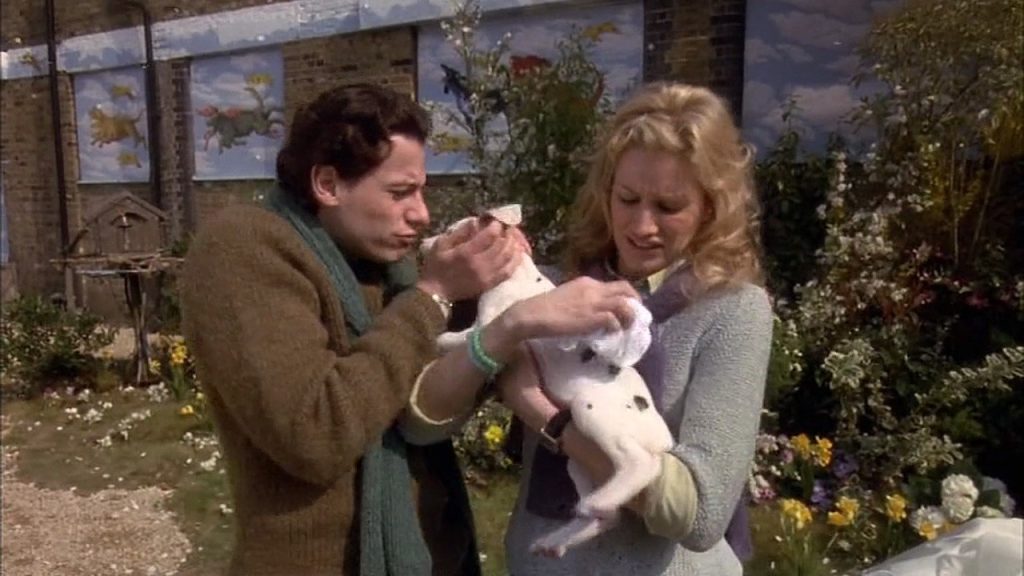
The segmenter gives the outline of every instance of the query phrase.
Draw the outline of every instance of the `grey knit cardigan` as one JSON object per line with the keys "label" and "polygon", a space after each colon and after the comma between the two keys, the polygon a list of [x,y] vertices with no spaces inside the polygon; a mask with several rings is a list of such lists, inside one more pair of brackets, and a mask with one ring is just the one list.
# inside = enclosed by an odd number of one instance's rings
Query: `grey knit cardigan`
{"label": "grey knit cardigan", "polygon": [[750,284],[708,293],[660,325],[656,334],[665,347],[665,381],[659,405],[665,407],[663,414],[677,442],[672,451],[690,470],[698,491],[698,508],[691,532],[679,543],[649,533],[640,517],[625,511],[621,523],[614,529],[573,550],[560,560],[530,555],[529,547],[536,538],[562,525],[561,521],[544,519],[525,511],[525,500],[537,437],[527,434],[520,493],[506,537],[506,557],[510,576],[610,575],[635,576],[741,576],[742,567],[723,537],[748,477],[758,428],[771,345],[773,320],[769,300],[763,289]]}

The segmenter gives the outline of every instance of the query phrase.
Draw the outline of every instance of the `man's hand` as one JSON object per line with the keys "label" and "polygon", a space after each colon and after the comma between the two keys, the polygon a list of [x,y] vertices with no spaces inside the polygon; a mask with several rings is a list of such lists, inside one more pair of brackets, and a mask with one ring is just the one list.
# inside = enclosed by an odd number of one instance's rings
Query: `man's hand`
{"label": "man's hand", "polygon": [[524,251],[522,235],[494,220],[481,227],[478,220],[472,220],[439,238],[425,254],[418,287],[426,292],[438,295],[450,301],[457,301],[475,297],[508,278],[519,264]]}

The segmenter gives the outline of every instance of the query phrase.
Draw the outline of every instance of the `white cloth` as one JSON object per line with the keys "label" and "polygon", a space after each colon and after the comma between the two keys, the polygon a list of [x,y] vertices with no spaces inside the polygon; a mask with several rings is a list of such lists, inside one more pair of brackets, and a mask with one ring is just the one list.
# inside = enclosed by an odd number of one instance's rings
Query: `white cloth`
{"label": "white cloth", "polygon": [[638,299],[630,298],[628,302],[633,310],[634,320],[626,330],[618,330],[614,331],[600,330],[578,339],[560,339],[557,346],[564,350],[572,350],[580,346],[591,349],[596,355],[610,364],[620,367],[633,366],[641,359],[651,343],[651,334],[650,327],[653,320],[651,313]]}
{"label": "white cloth", "polygon": [[865,571],[862,576],[1021,576],[1024,571],[1024,521],[1018,518],[1004,519],[986,519],[976,518],[965,523],[950,533],[931,541],[923,543]]}

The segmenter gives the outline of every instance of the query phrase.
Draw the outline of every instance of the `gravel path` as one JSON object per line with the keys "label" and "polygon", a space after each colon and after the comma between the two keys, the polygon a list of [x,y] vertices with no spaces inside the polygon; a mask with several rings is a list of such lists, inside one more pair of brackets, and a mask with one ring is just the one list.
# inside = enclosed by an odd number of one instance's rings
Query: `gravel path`
{"label": "gravel path", "polygon": [[[2,450],[2,534],[0,538],[0,574],[7,576],[87,576],[128,574],[150,576],[174,575],[190,551],[190,544],[164,507],[171,492],[152,487],[136,490],[108,489],[82,497],[69,490],[40,489],[15,477],[17,452],[4,444]],[[6,421],[0,425],[6,433]]]}

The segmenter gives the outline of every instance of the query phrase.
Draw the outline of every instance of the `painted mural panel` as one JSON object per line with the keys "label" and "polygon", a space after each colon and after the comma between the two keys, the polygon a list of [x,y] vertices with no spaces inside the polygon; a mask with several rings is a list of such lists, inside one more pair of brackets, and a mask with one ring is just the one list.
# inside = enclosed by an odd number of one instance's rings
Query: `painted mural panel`
{"label": "painted mural panel", "polygon": [[47,49],[45,45],[32,46],[0,51],[0,71],[3,80],[45,75],[48,66]]}
{"label": "painted mural panel", "polygon": [[74,83],[79,162],[79,181],[85,183],[145,182],[149,180],[149,163],[144,72],[140,66],[74,75]]}
{"label": "painted mural panel", "polygon": [[[364,29],[420,22],[450,16],[453,12],[455,2],[451,0],[375,0],[363,4],[359,11],[360,27]],[[542,5],[566,0],[476,0],[484,12],[511,8]]]}
{"label": "painted mural panel", "polygon": [[743,120],[745,136],[763,152],[772,146],[785,127],[782,115],[790,101],[795,103],[794,126],[803,134],[806,144],[813,150],[824,150],[830,132],[835,130],[850,136],[850,127],[843,122],[863,96],[879,90],[876,83],[867,83],[855,88],[849,83],[859,64],[856,50],[869,31],[872,21],[903,5],[901,0],[760,0],[747,3],[747,33],[745,53]]}
{"label": "painted mural panel", "polygon": [[195,180],[262,179],[274,177],[276,156],[285,135],[285,124],[282,56],[280,50],[274,49],[193,60],[191,75],[191,93]]}
{"label": "painted mural panel", "polygon": [[257,46],[267,46],[292,41],[298,38],[297,31],[299,23],[298,3],[294,2],[269,3],[268,5],[171,20],[155,24],[153,30],[154,49],[160,59],[169,59],[198,54],[205,54],[250,48]]}
{"label": "painted mural panel", "polygon": [[[492,46],[506,32],[511,33],[510,58],[524,66],[545,66],[558,55],[557,42],[567,36],[574,27],[591,32],[597,40],[591,53],[592,60],[605,75],[605,92],[614,102],[642,80],[643,38],[643,8],[640,2],[619,2],[589,6],[582,14],[578,7],[563,6],[483,17],[477,36],[481,46]],[[446,41],[438,23],[432,22],[421,27],[418,38],[418,84],[420,101],[437,107],[433,118],[435,131],[449,133],[455,141],[466,134],[457,127],[446,123],[448,116],[439,110],[443,107],[454,113],[459,108],[458,72],[461,67],[457,54]],[[455,151],[427,150],[427,168],[430,173],[464,173],[470,169],[465,155]]]}
{"label": "painted mural panel", "polygon": [[83,71],[122,67],[143,63],[145,59],[144,31],[138,27],[121,29],[69,38],[58,45],[58,62],[60,69],[71,71]]}

